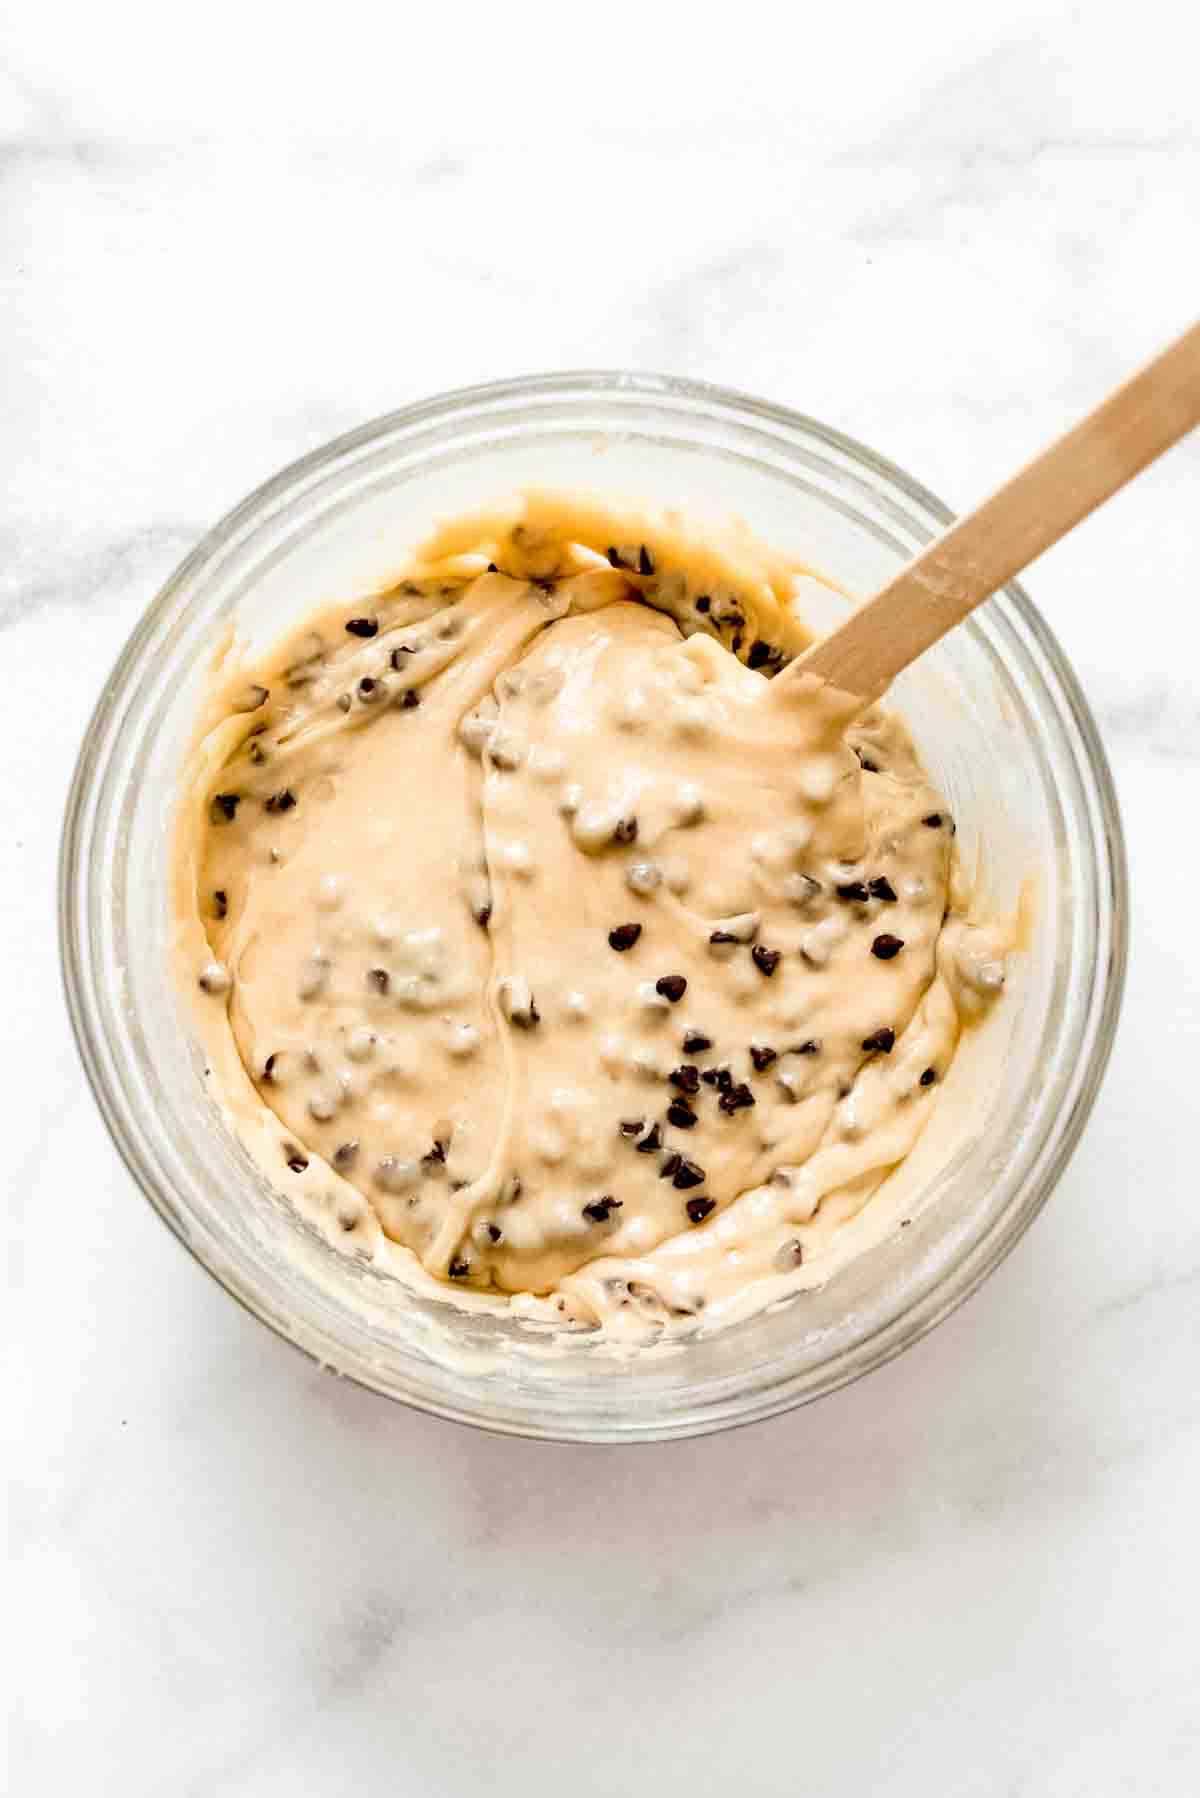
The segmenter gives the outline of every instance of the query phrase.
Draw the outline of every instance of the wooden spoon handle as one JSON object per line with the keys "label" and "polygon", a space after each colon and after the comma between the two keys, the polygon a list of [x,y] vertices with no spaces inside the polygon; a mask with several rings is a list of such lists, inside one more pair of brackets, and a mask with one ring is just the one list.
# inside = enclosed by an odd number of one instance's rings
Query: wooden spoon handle
{"label": "wooden spoon handle", "polygon": [[865,700],[877,699],[901,670],[1200,421],[1200,323],[1196,324],[968,515],[955,522],[837,628],[791,665],[800,673],[812,673]]}

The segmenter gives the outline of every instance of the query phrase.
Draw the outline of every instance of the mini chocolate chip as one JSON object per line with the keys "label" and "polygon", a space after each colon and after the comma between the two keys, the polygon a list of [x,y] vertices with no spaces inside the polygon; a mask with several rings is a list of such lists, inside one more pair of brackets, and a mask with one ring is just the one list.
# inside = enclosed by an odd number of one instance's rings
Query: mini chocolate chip
{"label": "mini chocolate chip", "polygon": [[722,1092],[726,1092],[731,1089],[733,1082],[732,1074],[728,1067],[723,1066],[718,1068],[706,1070],[700,1077],[707,1084],[715,1087]]}
{"label": "mini chocolate chip", "polygon": [[756,1071],[761,1072],[770,1066],[778,1057],[778,1052],[773,1048],[765,1046],[758,1046],[752,1045],[749,1051],[752,1063]]}
{"label": "mini chocolate chip", "polygon": [[228,822],[233,820],[242,795],[227,793],[214,795],[210,808],[210,822],[217,823]]}
{"label": "mini chocolate chip", "polygon": [[682,1046],[685,1053],[692,1054],[702,1053],[712,1048],[712,1040],[700,1032],[690,1031],[683,1038]]}
{"label": "mini chocolate chip", "polygon": [[607,558],[611,566],[616,569],[622,569],[625,565],[618,551],[615,547],[609,546],[606,551]]}
{"label": "mini chocolate chip", "polygon": [[715,1208],[715,1201],[704,1196],[687,1201],[685,1208],[689,1220],[695,1224],[701,1223]]}
{"label": "mini chocolate chip", "polygon": [[685,1129],[692,1129],[698,1121],[696,1115],[682,1099],[677,1099],[672,1101],[667,1110],[666,1117],[668,1123],[678,1128]]}
{"label": "mini chocolate chip", "polygon": [[623,952],[632,948],[642,934],[642,925],[638,923],[627,923],[616,927],[608,935],[608,944],[614,951]]}
{"label": "mini chocolate chip", "polygon": [[497,1244],[501,1242],[503,1233],[499,1226],[489,1221],[486,1224],[486,1229],[490,1240],[493,1244]]}
{"label": "mini chocolate chip", "polygon": [[227,892],[221,888],[213,891],[213,908],[215,918],[219,920],[226,918],[228,907]]}
{"label": "mini chocolate chip", "polygon": [[691,1064],[681,1064],[672,1071],[668,1077],[670,1083],[684,1093],[693,1094],[698,1092],[701,1075],[699,1069]]}
{"label": "mini chocolate chip", "polygon": [[658,979],[655,984],[656,992],[667,998],[670,1003],[675,1004],[682,998],[687,988],[687,979],[680,975],[668,975]]}
{"label": "mini chocolate chip", "polygon": [[422,1158],[422,1165],[428,1167],[438,1164],[444,1164],[446,1159],[445,1144],[439,1140],[435,1139],[430,1149]]}
{"label": "mini chocolate chip", "polygon": [[405,668],[408,658],[416,652],[413,647],[405,644],[396,647],[391,651],[390,664],[394,671],[401,672]]}
{"label": "mini chocolate chip", "polygon": [[890,1027],[881,1027],[863,1040],[861,1044],[862,1049],[869,1052],[877,1050],[884,1053],[890,1053],[895,1044],[895,1031]]}
{"label": "mini chocolate chip", "polygon": [[935,812],[923,817],[921,821],[923,825],[932,829],[936,829],[941,827],[943,821],[942,814]]}
{"label": "mini chocolate chip", "polygon": [[582,1206],[582,1215],[592,1223],[604,1223],[608,1220],[613,1210],[621,1208],[623,1202],[610,1195],[606,1194]]}
{"label": "mini chocolate chip", "polygon": [[626,845],[634,843],[637,839],[638,833],[638,822],[635,816],[619,821],[614,829],[613,834],[613,842]]}
{"label": "mini chocolate chip", "polygon": [[654,562],[644,543],[639,549],[638,572],[645,577],[653,576],[654,571]]}
{"label": "mini chocolate chip", "polygon": [[487,566],[486,572],[495,573],[499,571],[497,565],[493,562],[489,562]]}
{"label": "mini chocolate chip", "polygon": [[490,903],[481,906],[473,912],[474,921],[482,928],[486,928],[489,923],[492,913],[492,907]]}
{"label": "mini chocolate chip", "polygon": [[645,1127],[643,1118],[637,1120],[621,1120],[619,1127],[621,1135],[628,1137],[637,1137]]}
{"label": "mini chocolate chip", "polygon": [[340,1169],[350,1168],[356,1158],[359,1148],[359,1142],[355,1140],[350,1140],[338,1146],[332,1158],[334,1167]]}
{"label": "mini chocolate chip", "polygon": [[795,1053],[805,1055],[815,1055],[821,1052],[821,1042],[816,1039],[808,1039],[795,1048]]}
{"label": "mini chocolate chip", "polygon": [[678,1153],[672,1153],[665,1158],[660,1167],[659,1178],[672,1178],[681,1170],[683,1163],[683,1157]]}
{"label": "mini chocolate chip", "polygon": [[416,709],[420,704],[420,697],[417,691],[410,688],[403,691],[396,702],[399,709]]}
{"label": "mini chocolate chip", "polygon": [[373,638],[378,632],[378,620],[364,617],[357,617],[346,622],[345,628],[347,632],[357,637],[365,639]]}
{"label": "mini chocolate chip", "polygon": [[935,1069],[929,1066],[920,1074],[919,1083],[922,1087],[927,1087],[933,1084],[937,1078]]}
{"label": "mini chocolate chip", "polygon": [[705,614],[709,613],[711,608],[711,598],[707,595],[699,595],[695,601],[695,609],[698,613]]}
{"label": "mini chocolate chip", "polygon": [[265,810],[269,813],[282,813],[293,809],[297,803],[296,797],[290,788],[286,788],[269,797],[265,802]]}
{"label": "mini chocolate chip", "polygon": [[782,957],[781,952],[767,948],[760,944],[756,944],[752,950],[752,959],[759,970],[765,977],[772,977]]}
{"label": "mini chocolate chip", "polygon": [[871,896],[884,902],[893,903],[897,901],[897,895],[886,877],[881,876],[870,879],[868,886]]}
{"label": "mini chocolate chip", "polygon": [[882,933],[873,940],[871,947],[872,954],[880,960],[889,960],[893,958],[901,951],[904,946],[903,940],[888,933]]}
{"label": "mini chocolate chip", "polygon": [[738,936],[726,930],[716,929],[710,933],[709,944],[716,946],[736,945],[740,940]]}
{"label": "mini chocolate chip", "polygon": [[307,1158],[296,1145],[290,1143],[285,1145],[284,1150],[288,1168],[292,1171],[298,1173],[305,1171],[309,1164]]}
{"label": "mini chocolate chip", "polygon": [[867,886],[861,881],[854,881],[837,885],[835,890],[838,897],[844,900],[866,903],[870,896]]}
{"label": "mini chocolate chip", "polygon": [[373,968],[368,971],[366,978],[368,988],[378,994],[383,995],[387,994],[390,986],[390,976],[386,969],[379,968]]}
{"label": "mini chocolate chip", "polygon": [[636,1143],[637,1152],[648,1154],[656,1151],[662,1146],[661,1131],[658,1124],[654,1122],[644,1137]]}
{"label": "mini chocolate chip", "polygon": [[719,1100],[719,1109],[730,1116],[738,1110],[754,1106],[756,1102],[754,1095],[748,1085],[740,1083],[722,1091]]}
{"label": "mini chocolate chip", "polygon": [[705,1170],[689,1159],[681,1157],[679,1167],[673,1172],[673,1185],[680,1190],[691,1189],[703,1183],[706,1177]]}
{"label": "mini chocolate chip", "polygon": [[762,638],[754,640],[747,655],[747,665],[752,669],[757,669],[763,666],[770,658],[772,653],[770,645]]}
{"label": "mini chocolate chip", "polygon": [[266,1057],[261,1076],[262,1081],[270,1083],[273,1079],[273,1072],[277,1057],[275,1052]]}
{"label": "mini chocolate chip", "polygon": [[470,1272],[470,1263],[458,1258],[451,1260],[448,1267],[449,1278],[456,1279],[465,1277]]}

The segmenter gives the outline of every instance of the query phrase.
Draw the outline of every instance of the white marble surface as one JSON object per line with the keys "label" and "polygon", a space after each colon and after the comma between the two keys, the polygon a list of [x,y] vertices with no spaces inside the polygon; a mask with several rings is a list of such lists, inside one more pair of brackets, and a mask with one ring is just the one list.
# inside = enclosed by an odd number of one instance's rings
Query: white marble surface
{"label": "white marble surface", "polygon": [[1199,1789],[1200,1209],[1191,1143],[1200,1056],[1200,679],[1200,441],[1185,444],[1036,570],[1029,583],[1080,670],[1105,732],[1125,809],[1134,881],[1132,977],[1118,1048],[1094,1118],[1053,1203],[983,1294],[899,1362],[817,1407],[731,1437],[642,1450],[559,1449],[495,1440],[400,1411],[315,1372],[232,1305],[181,1252],[130,1186],[86,1092],[59,997],[52,886],[60,808],[87,713],[122,639],[163,577],[208,523],[276,467],[361,419],[449,385],[540,368],[626,364],[708,377],[795,404],[874,444],[955,504],[968,503],[1195,313],[1200,286],[1199,30],[1178,4],[759,8],[452,9],[203,7],[16,1],[0,27],[2,436],[0,743],[6,1360],[12,1793],[153,1795],[693,1793],[1075,1798]]}

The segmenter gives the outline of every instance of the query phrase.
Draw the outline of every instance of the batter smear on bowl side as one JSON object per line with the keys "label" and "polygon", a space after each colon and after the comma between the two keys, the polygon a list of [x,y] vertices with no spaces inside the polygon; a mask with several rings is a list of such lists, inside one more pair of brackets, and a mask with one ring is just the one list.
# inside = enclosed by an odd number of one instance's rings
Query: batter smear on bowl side
{"label": "batter smear on bowl side", "polygon": [[743,534],[723,538],[566,496],[537,493],[443,527],[389,590],[314,616],[264,660],[215,677],[184,785],[176,875],[180,951],[211,1063],[213,1092],[275,1184],[346,1249],[470,1301],[617,1332],[628,1319],[705,1329],[786,1294],[909,1151],[929,1118],[961,1031],[1004,986],[1005,931],[971,919],[948,806],[929,782],[901,721],[804,678],[776,679],[808,641],[791,608],[795,567]]}

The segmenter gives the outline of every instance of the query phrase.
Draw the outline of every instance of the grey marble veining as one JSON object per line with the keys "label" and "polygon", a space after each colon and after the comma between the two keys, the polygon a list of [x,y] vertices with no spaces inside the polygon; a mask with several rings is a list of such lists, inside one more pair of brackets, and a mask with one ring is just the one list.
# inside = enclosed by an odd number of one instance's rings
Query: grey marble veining
{"label": "grey marble veining", "polygon": [[19,3],[0,48],[0,322],[5,350],[0,578],[0,947],[8,1231],[4,1233],[13,1793],[274,1798],[276,1794],[696,1793],[1066,1798],[1184,1794],[1200,1784],[1196,1508],[1200,1466],[1200,1218],[1189,1138],[1200,1053],[1200,961],[1186,907],[1200,886],[1199,442],[1187,442],[1033,571],[1027,584],[1074,660],[1104,732],[1124,808],[1135,889],[1131,977],[1122,1029],[1095,1116],[1052,1204],[979,1296],[899,1361],[817,1407],[726,1438],[615,1452],[503,1442],[395,1409],[316,1370],[242,1314],[179,1250],[132,1188],[86,1092],[60,998],[52,912],[58,825],[76,750],[104,676],[144,606],[203,529],[281,465],[361,420],[442,388],[534,369],[629,365],[723,381],[826,419],[891,456],[957,507],[970,503],[1184,323],[1200,294],[1200,139],[1194,101],[1196,22],[1164,0],[1122,14],[1022,0],[996,14],[946,5],[696,16],[615,5],[592,34],[530,2],[497,14],[386,15],[351,3],[313,29],[293,10],[216,5],[187,28],[142,0],[102,9]]}

